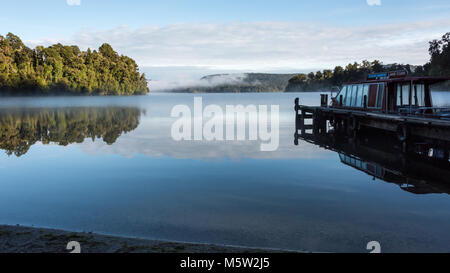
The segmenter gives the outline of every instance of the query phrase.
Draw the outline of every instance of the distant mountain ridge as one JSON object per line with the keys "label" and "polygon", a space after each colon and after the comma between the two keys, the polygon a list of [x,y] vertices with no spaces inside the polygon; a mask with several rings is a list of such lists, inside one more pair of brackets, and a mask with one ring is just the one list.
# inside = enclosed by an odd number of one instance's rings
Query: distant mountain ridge
{"label": "distant mountain ridge", "polygon": [[355,62],[344,67],[337,67],[333,70],[324,70],[307,74],[301,73],[282,74],[270,73],[233,73],[215,74],[204,76],[193,86],[181,87],[169,90],[173,92],[188,93],[245,93],[254,92],[258,93],[263,92],[303,92],[330,91],[333,87],[340,86],[346,81],[355,81],[364,79],[370,73],[387,71],[405,69],[412,75],[419,75],[423,73],[423,68],[419,66],[395,64],[383,64],[376,60],[372,62],[364,61],[360,64]]}
{"label": "distant mountain ridge", "polygon": [[297,74],[284,74],[262,73],[245,73],[241,74],[220,74],[208,75],[201,78],[197,86],[184,87],[171,90],[173,92],[200,93],[236,93],[259,92],[284,92],[289,80]]}

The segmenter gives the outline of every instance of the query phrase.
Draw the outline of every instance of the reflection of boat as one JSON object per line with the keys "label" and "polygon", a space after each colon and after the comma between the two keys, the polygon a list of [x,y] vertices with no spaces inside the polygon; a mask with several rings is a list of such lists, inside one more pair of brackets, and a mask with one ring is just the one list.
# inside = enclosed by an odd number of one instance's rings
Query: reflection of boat
{"label": "reflection of boat", "polygon": [[14,154],[18,156],[26,154],[30,147],[40,140],[43,144],[54,143],[61,145],[67,145],[71,143],[81,143],[87,138],[101,138],[108,144],[113,144],[122,133],[134,130],[139,125],[140,109],[132,107],[69,107],[67,108],[37,108],[15,109],[0,109],[0,148],[6,151],[8,155]]}
{"label": "reflection of boat", "polygon": [[362,134],[355,138],[348,138],[343,135],[335,134],[333,130],[327,133],[317,134],[297,134],[296,144],[300,139],[333,151],[337,152],[342,163],[352,167],[374,177],[389,183],[397,184],[400,188],[406,191],[417,194],[438,193],[445,193],[450,194],[450,175],[449,146],[440,146],[426,142],[413,143],[408,153],[402,153],[398,144],[389,145],[389,143],[399,143],[395,139],[395,135],[376,135],[373,131],[368,134]]}

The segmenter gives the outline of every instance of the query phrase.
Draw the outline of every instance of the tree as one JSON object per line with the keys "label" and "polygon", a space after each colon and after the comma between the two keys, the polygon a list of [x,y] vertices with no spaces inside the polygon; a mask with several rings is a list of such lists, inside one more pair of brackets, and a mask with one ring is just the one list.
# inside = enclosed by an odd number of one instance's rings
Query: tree
{"label": "tree", "polygon": [[317,71],[314,79],[317,80],[322,80],[323,76],[322,72],[321,71]]}
{"label": "tree", "polygon": [[99,51],[102,55],[110,59],[111,60],[116,59],[117,55],[117,54],[109,44],[105,43],[100,46]]}
{"label": "tree", "polygon": [[332,70],[325,70],[323,71],[324,77],[324,79],[329,80],[333,78],[333,74]]}
{"label": "tree", "polygon": [[149,92],[146,79],[144,74],[139,73],[138,66],[134,60],[125,56],[119,56],[108,43],[103,44],[97,52],[89,49],[85,52],[81,51],[77,45],[67,46],[58,43],[49,47],[38,46],[33,50],[25,46],[18,36],[8,32],[7,37],[0,36],[0,92],[9,94],[30,93],[60,93],[83,94],[116,95],[124,95],[145,94]]}
{"label": "tree", "polygon": [[429,75],[438,76],[450,76],[450,31],[442,36],[442,40],[434,40],[429,43],[429,47],[430,61],[428,67],[427,65]]}
{"label": "tree", "polygon": [[6,36],[6,38],[13,50],[19,50],[25,47],[21,39],[17,36],[11,33],[8,33]]}

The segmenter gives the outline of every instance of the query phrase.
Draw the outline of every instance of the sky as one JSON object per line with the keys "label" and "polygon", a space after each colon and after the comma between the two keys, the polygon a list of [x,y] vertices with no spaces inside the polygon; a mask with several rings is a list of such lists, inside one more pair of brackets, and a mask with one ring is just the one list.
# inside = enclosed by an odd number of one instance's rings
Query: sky
{"label": "sky", "polygon": [[119,53],[134,58],[142,71],[149,73],[151,79],[199,77],[206,74],[230,72],[275,72],[282,73],[305,72],[329,68],[357,61],[378,59],[385,63],[399,63],[422,64],[428,61],[428,41],[439,38],[450,29],[450,0],[357,0],[323,1],[279,0],[275,1],[257,0],[167,0],[163,1],[135,0],[51,0],[9,1],[3,0],[0,15],[0,34],[5,35],[9,32],[19,35],[28,46],[47,45],[58,43],[79,45],[81,49],[97,48],[104,42],[110,43]]}

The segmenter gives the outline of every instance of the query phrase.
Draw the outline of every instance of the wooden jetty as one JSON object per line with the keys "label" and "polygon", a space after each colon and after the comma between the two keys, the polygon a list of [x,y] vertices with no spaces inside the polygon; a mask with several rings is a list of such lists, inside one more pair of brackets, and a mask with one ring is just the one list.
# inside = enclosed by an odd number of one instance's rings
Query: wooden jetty
{"label": "wooden jetty", "polygon": [[409,139],[419,137],[446,142],[450,142],[450,108],[433,107],[431,93],[429,85],[449,80],[450,78],[440,77],[408,77],[404,71],[393,71],[395,72],[373,74],[368,76],[366,81],[346,83],[336,96],[331,99],[331,104],[328,103],[328,95],[321,94],[321,106],[311,106],[301,105],[299,99],[295,98],[296,126],[296,135],[300,132],[303,136],[309,129],[315,134],[326,132],[330,127],[337,131],[346,133],[351,136],[355,135],[362,129],[366,127],[374,128],[395,133],[399,141],[406,143]]}

